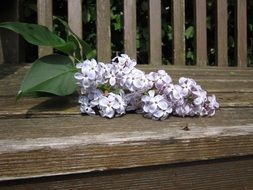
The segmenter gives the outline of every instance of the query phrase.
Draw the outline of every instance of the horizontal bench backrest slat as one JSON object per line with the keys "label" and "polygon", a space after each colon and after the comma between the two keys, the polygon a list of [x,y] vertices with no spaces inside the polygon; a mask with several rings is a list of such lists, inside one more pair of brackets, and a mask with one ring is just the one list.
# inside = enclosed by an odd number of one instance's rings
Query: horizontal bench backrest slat
{"label": "horizontal bench backrest slat", "polygon": [[[109,62],[112,56],[111,43],[111,19],[110,0],[96,0],[96,12],[97,18],[96,22],[97,32],[97,57],[99,61]],[[172,63],[177,66],[182,66],[186,64],[185,57],[186,52],[185,37],[185,8],[185,0],[172,0],[171,19],[172,23],[172,45],[173,49],[172,56]],[[216,65],[220,67],[228,67],[228,0],[215,0],[215,56]],[[149,0],[149,49],[148,55],[150,65],[157,66],[162,65],[162,13],[161,0]],[[197,66],[207,66],[208,62],[207,41],[208,41],[207,30],[207,0],[192,0],[194,3],[194,20],[195,26],[194,30],[195,40],[195,61]],[[247,67],[247,0],[235,0],[235,28],[235,56],[238,67]],[[137,49],[136,45],[137,29],[137,0],[122,0],[124,4],[123,8],[124,18],[124,53],[128,54],[131,58],[137,59]],[[82,38],[82,0],[68,0],[68,21],[71,28],[78,36]],[[38,0],[38,23],[52,28],[52,0]],[[39,50],[39,56],[51,53],[53,49],[42,47]],[[169,20],[170,18],[165,18]]]}

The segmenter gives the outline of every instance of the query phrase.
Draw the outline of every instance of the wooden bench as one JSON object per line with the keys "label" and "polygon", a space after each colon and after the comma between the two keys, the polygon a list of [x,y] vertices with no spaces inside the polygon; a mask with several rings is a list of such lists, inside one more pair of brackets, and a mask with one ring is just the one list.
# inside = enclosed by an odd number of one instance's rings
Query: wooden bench
{"label": "wooden bench", "polygon": [[[5,65],[0,66],[0,189],[105,189],[235,189],[253,189],[253,72],[252,68],[247,67],[246,0],[236,0],[237,18],[236,48],[238,67],[228,67],[227,42],[227,1],[216,0],[217,33],[216,44],[216,67],[207,67],[206,0],[195,0],[196,48],[196,66],[185,66],[184,23],[184,0],[172,0],[173,6],[173,60],[174,66],[162,66],[161,61],[161,0],[150,0],[150,16],[149,20],[150,36],[150,43],[149,64],[137,66],[146,71],[153,71],[158,69],[165,69],[175,81],[181,76],[194,77],[210,94],[215,93],[221,106],[214,117],[194,118],[185,118],[173,117],[161,122],[145,119],[139,114],[128,114],[123,117],[112,119],[106,119],[99,116],[90,117],[80,115],[76,96],[62,97],[43,97],[37,98],[27,97],[15,104],[15,97],[25,73],[31,64]],[[97,55],[99,60],[106,61],[111,60],[110,35],[110,0],[97,0]],[[125,50],[131,57],[136,58],[136,0],[124,0],[124,34]],[[81,0],[68,1],[68,12],[69,24],[78,35],[82,37],[81,16]],[[38,22],[48,26],[52,25],[52,0],[38,0]],[[39,52],[40,56],[50,53],[50,49],[40,48]]]}

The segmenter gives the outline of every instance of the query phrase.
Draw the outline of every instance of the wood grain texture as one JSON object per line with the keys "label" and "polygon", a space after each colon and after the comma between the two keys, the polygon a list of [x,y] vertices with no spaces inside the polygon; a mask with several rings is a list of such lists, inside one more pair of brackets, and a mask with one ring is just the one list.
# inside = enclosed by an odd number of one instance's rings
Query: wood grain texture
{"label": "wood grain texture", "polygon": [[132,169],[116,170],[101,172],[96,172],[88,174],[82,174],[48,177],[34,179],[20,180],[16,181],[0,182],[0,189],[9,190],[24,190],[41,189],[58,190],[67,189],[65,190],[74,189],[78,190],[81,189],[98,189],[113,190],[111,189],[119,190],[134,189],[139,190],[154,189],[169,190],[188,189],[211,190],[215,189],[230,190],[236,190],[240,189],[249,190],[253,188],[252,180],[253,181],[253,157],[241,157],[239,158],[235,158],[224,160],[215,160],[190,163],[167,165],[147,167],[143,167]]}
{"label": "wood grain texture", "polygon": [[228,15],[227,4],[227,0],[216,0],[216,44],[216,55],[215,53],[216,59],[216,64],[221,67],[225,67],[228,66],[228,22]]}
{"label": "wood grain texture", "polygon": [[[218,67],[200,68],[196,69],[195,67],[180,67],[172,66],[174,67],[164,66],[159,66],[159,70],[160,68],[165,70],[170,74],[173,79],[174,83],[176,83],[179,77],[185,76],[186,77],[190,77],[196,79],[205,89],[211,93],[218,92],[253,92],[253,88],[252,84],[253,78],[253,69],[251,68],[244,69],[240,68],[216,68]],[[15,66],[1,69],[0,72],[0,96],[15,96],[19,89],[21,82],[22,81],[26,71],[30,68],[30,64],[25,66],[21,66],[19,67]],[[158,70],[158,67],[148,66],[139,66],[137,67],[147,72],[156,71]],[[6,86],[8,86],[8,90],[6,90]]]}
{"label": "wood grain texture", "polygon": [[[0,182],[0,188],[9,183],[8,187],[15,189],[38,187],[43,184],[47,189],[60,187],[67,189],[75,182],[77,189],[83,187],[89,188],[93,183],[88,183],[89,176],[94,174],[94,180],[99,181],[94,188],[104,186],[117,189],[119,184],[123,184],[122,188],[126,188],[129,181],[138,188],[142,184],[146,187],[153,187],[160,182],[169,188],[182,188],[184,180],[176,175],[177,184],[166,180],[168,175],[163,169],[165,165],[180,163],[184,172],[187,167],[183,163],[199,162],[194,168],[189,167],[189,172],[197,168],[199,176],[206,176],[198,171],[206,172],[209,180],[196,186],[203,189],[207,187],[220,187],[224,189],[231,187],[230,181],[238,180],[238,184],[248,188],[252,187],[251,179],[252,175],[252,159],[226,164],[231,157],[248,157],[253,154],[253,89],[253,69],[219,67],[206,68],[200,66],[197,70],[193,67],[173,67],[161,66],[160,69],[166,68],[175,80],[182,76],[194,77],[206,90],[215,93],[221,106],[214,117],[194,118],[185,118],[173,117],[161,122],[144,119],[141,114],[131,114],[111,120],[95,116],[80,116],[76,97],[42,97],[37,99],[29,97],[25,98],[18,103],[14,104],[14,95],[18,88],[20,82],[30,65],[26,66],[17,66],[0,69]],[[201,167],[200,161],[222,159],[227,161],[220,165],[217,160],[213,163],[220,169],[217,175],[208,165]],[[114,176],[103,178],[99,177],[113,170],[117,172],[122,172],[121,176],[126,176],[119,179]],[[130,171],[141,167],[140,172],[146,173],[144,177],[137,177]],[[137,66],[146,71],[153,71],[158,69],[152,66]],[[146,176],[158,176],[147,183]],[[146,168],[158,167],[157,173]],[[247,169],[243,177],[241,168]],[[212,179],[219,181],[211,186]],[[110,186],[115,179],[115,186]],[[180,171],[179,165],[175,171]],[[80,180],[80,175],[86,176]],[[24,179],[21,184],[18,179]],[[29,179],[36,178],[34,182]],[[49,179],[43,182],[43,178]],[[75,175],[78,179],[71,177]],[[7,180],[18,180],[13,182]]]}
{"label": "wood grain texture", "polygon": [[194,10],[195,30],[195,45],[196,51],[195,49],[196,59],[196,65],[200,66],[204,66],[207,65],[207,39],[206,14],[206,0],[195,0],[195,6],[194,4],[195,10]]}
{"label": "wood grain texture", "polygon": [[236,34],[236,58],[237,66],[240,67],[247,67],[248,62],[247,61],[247,0],[236,0],[236,28],[235,26]]}
{"label": "wood grain texture", "polygon": [[127,55],[136,60],[136,0],[124,0],[124,50]]}
{"label": "wood grain texture", "polygon": [[96,3],[97,21],[96,19],[97,35],[97,57],[98,61],[107,62],[111,62],[111,26],[110,22],[111,18],[110,6],[110,0],[97,0]]}
{"label": "wood grain texture", "polygon": [[82,0],[68,0],[68,23],[70,27],[75,34],[82,39]]}
{"label": "wood grain texture", "polygon": [[[27,118],[50,117],[55,117],[76,115],[80,115],[79,105],[77,101],[79,97],[75,96],[68,97],[46,97],[36,98],[28,97],[23,99],[16,103],[14,97],[0,97],[0,118]],[[221,108],[235,108],[240,107],[253,108],[253,92],[247,93],[233,92],[235,93],[227,92],[215,92],[216,96]]]}
{"label": "wood grain texture", "polygon": [[172,19],[173,39],[173,64],[176,65],[185,65],[185,33],[184,35],[185,29],[185,1],[183,0],[172,0]]}
{"label": "wood grain texture", "polygon": [[[76,116],[56,118],[18,119],[2,119],[0,126],[0,180],[5,180],[30,177],[34,177],[76,173],[84,173],[96,171],[145,166],[205,160],[235,156],[249,155],[253,154],[253,122],[252,118],[253,108],[233,109],[221,110],[214,118],[182,118],[172,117],[164,122],[160,122],[144,119],[141,115],[133,114],[111,120],[105,119],[100,117]],[[189,129],[188,131],[182,130],[186,125]]]}
{"label": "wood grain texture", "polygon": [[160,66],[162,63],[162,48],[161,50],[162,43],[162,39],[161,34],[162,36],[161,29],[161,0],[149,0],[149,31],[150,35],[149,58],[149,64],[154,65]]}
{"label": "wood grain texture", "polygon": [[[52,0],[39,0],[37,1],[38,17],[38,24],[48,27],[51,31],[52,29],[53,23],[52,18],[53,20],[52,5]],[[40,57],[51,54],[53,53],[53,49],[50,47],[46,47],[43,46],[39,47],[39,57]]]}

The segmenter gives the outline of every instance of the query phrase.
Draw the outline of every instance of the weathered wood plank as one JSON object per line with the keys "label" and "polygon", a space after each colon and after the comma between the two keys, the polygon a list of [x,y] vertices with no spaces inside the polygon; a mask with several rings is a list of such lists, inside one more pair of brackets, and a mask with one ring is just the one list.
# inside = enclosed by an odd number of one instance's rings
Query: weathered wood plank
{"label": "weathered wood plank", "polygon": [[68,23],[70,27],[76,35],[82,39],[82,0],[68,0]]}
{"label": "weathered wood plank", "polygon": [[[145,166],[204,160],[235,156],[253,155],[253,128],[252,121],[253,108],[244,109],[229,109],[218,112],[217,117],[209,118],[181,118],[173,117],[163,122],[159,122],[146,119],[142,119],[141,115],[131,114],[121,118],[110,120],[99,117],[77,116],[56,118],[18,119],[2,119],[0,125],[0,180],[14,179],[27,177],[44,176],[95,171],[122,168],[130,168],[140,166]],[[182,130],[186,125],[189,130]]]}
{"label": "weathered wood plank", "polygon": [[[197,80],[207,91],[212,92],[253,92],[252,82],[253,78],[253,69],[249,68],[245,69],[235,67],[231,68],[226,67],[222,68],[213,67],[207,68],[200,68],[196,69],[195,67],[177,67],[159,66],[159,70],[160,68],[165,70],[170,74],[173,79],[174,83],[176,83],[179,77],[183,76],[187,77],[191,77]],[[0,69],[0,96],[14,96],[18,92],[21,82],[22,81],[26,71],[30,68],[30,64],[25,66],[17,67],[8,67]],[[158,70],[158,67],[142,66],[137,67],[147,72],[156,71]],[[8,90],[6,90],[6,86],[8,86]]]}
{"label": "weathered wood plank", "polygon": [[185,65],[185,34],[184,36],[185,28],[185,1],[183,0],[172,0],[172,19],[173,39],[173,61],[174,65]]}
{"label": "weathered wood plank", "polygon": [[149,54],[149,64],[158,66],[162,64],[162,52],[161,45],[162,47],[161,26],[161,0],[149,0],[149,31],[150,35]]}
{"label": "weathered wood plank", "polygon": [[[53,20],[52,13],[52,0],[39,0],[37,1],[38,17],[38,24],[43,25],[47,27],[51,30],[52,30],[53,23],[52,18]],[[45,56],[46,55],[51,54],[53,53],[53,49],[49,47],[39,47],[39,57]]]}
{"label": "weathered wood plank", "polygon": [[223,67],[228,66],[228,36],[228,19],[227,4],[227,0],[216,0],[216,43],[216,55],[215,53],[216,59],[216,64],[219,66]]}
{"label": "weathered wood plank", "polygon": [[[35,98],[29,97],[23,99],[16,103],[15,101],[15,97],[0,97],[0,118],[31,118],[46,117],[67,116],[76,115],[80,115],[79,106],[78,101],[77,103],[78,97],[76,96],[72,96],[70,97],[56,97],[52,98],[48,97]],[[229,92],[225,93],[215,92],[216,96],[221,108],[253,108],[253,93],[241,93],[237,92],[233,93]]]}
{"label": "weathered wood plank", "polygon": [[124,0],[124,49],[126,54],[128,54],[131,58],[136,59],[136,0]]}
{"label": "weathered wood plank", "polygon": [[99,61],[108,62],[112,61],[111,60],[111,37],[110,18],[110,0],[97,0],[96,4],[97,8],[96,10],[97,12],[97,25],[96,23],[97,31],[97,57]]}
{"label": "weathered wood plank", "polygon": [[236,42],[236,58],[237,66],[240,67],[247,67],[247,25],[247,0],[236,0]]}
{"label": "weathered wood plank", "polygon": [[203,190],[222,189],[226,190],[247,189],[252,189],[253,187],[252,180],[253,182],[253,161],[252,157],[235,158],[226,160],[218,160],[181,164],[167,165],[121,170],[117,170],[102,172],[96,172],[89,174],[81,174],[61,176],[40,178],[38,179],[30,179],[4,182],[0,183],[0,188],[7,190],[13,189],[18,190],[41,189],[52,189],[56,190],[67,189],[103,189],[108,190],[115,189],[119,190],[128,189],[164,189],[168,190],[185,189],[199,189]]}
{"label": "weathered wood plank", "polygon": [[196,32],[195,33],[195,45],[196,51],[195,49],[196,59],[196,65],[202,66],[206,66],[207,64],[207,36],[206,17],[206,0],[195,0],[195,5],[194,16]]}

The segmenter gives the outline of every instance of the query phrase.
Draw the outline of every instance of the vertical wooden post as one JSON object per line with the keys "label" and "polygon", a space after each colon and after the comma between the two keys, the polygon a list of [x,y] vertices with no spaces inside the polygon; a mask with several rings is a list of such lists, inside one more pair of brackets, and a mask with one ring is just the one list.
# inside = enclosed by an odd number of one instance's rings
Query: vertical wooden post
{"label": "vertical wooden post", "polygon": [[215,50],[216,56],[216,64],[221,67],[228,66],[228,42],[227,38],[228,32],[227,25],[228,20],[227,5],[227,0],[216,0],[216,41],[215,39],[216,45],[216,52]]}
{"label": "vertical wooden post", "polygon": [[236,0],[236,59],[238,67],[247,67],[247,0]]}
{"label": "vertical wooden post", "polygon": [[[6,29],[0,29],[0,63],[19,63],[24,61],[25,59],[24,42],[22,38],[19,34],[13,32]],[[13,21],[11,22],[17,21],[21,21],[22,19],[22,13],[20,9],[20,5],[22,4],[23,0],[10,0],[6,1],[0,1],[0,22],[4,22]]]}
{"label": "vertical wooden post", "polygon": [[162,46],[161,37],[161,0],[149,0],[149,29],[150,37],[149,54],[150,52],[149,59],[149,64],[156,65],[161,65],[162,63],[162,55],[161,44]]}
{"label": "vertical wooden post", "polygon": [[99,61],[108,62],[112,61],[111,60],[111,36],[110,17],[110,0],[98,0],[96,1],[97,21],[97,57]]}
{"label": "vertical wooden post", "polygon": [[[38,24],[43,25],[47,27],[51,30],[52,30],[53,23],[52,10],[52,0],[39,0],[37,1],[38,13]],[[39,57],[40,57],[53,53],[53,49],[50,47],[39,47]]]}
{"label": "vertical wooden post", "polygon": [[70,27],[75,34],[82,39],[82,0],[68,0],[68,23]]}
{"label": "vertical wooden post", "polygon": [[173,61],[174,65],[185,65],[185,38],[184,34],[185,30],[185,1],[183,0],[172,0],[172,21],[173,27],[172,25],[173,31]]}
{"label": "vertical wooden post", "polygon": [[131,58],[136,59],[136,0],[124,0],[124,45],[125,53],[129,55]]}
{"label": "vertical wooden post", "polygon": [[195,0],[194,21],[195,19],[195,45],[196,51],[195,49],[196,61],[196,65],[200,66],[204,66],[207,65],[207,36],[206,17],[206,0]]}

